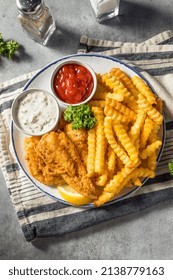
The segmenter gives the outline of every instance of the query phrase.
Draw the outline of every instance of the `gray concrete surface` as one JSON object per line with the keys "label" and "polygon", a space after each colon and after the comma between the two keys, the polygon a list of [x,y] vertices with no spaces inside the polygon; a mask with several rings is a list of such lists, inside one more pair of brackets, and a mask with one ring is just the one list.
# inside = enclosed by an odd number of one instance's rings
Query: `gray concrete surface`
{"label": "gray concrete surface", "polygon": [[[173,259],[173,237],[172,233],[173,225],[173,208],[172,201],[166,202],[139,213],[138,213],[112,221],[81,231],[58,238],[38,240],[32,244],[26,242],[19,226],[18,220],[8,193],[2,173],[0,175],[0,259],[93,259]],[[57,31],[46,47],[36,44],[23,33],[17,19],[17,10],[15,5],[15,1],[7,0],[0,0],[0,30],[3,34],[5,39],[16,39],[22,46],[22,51],[19,57],[12,62],[4,58],[0,59],[0,82],[5,81],[27,72],[36,70],[64,55],[76,53],[81,35],[111,40],[140,42],[168,29],[171,29],[173,25],[173,17],[172,0],[128,0],[121,0],[121,14],[118,18],[108,21],[103,24],[97,23],[92,13],[89,0],[55,0],[45,1],[49,6],[56,21],[57,27]]]}

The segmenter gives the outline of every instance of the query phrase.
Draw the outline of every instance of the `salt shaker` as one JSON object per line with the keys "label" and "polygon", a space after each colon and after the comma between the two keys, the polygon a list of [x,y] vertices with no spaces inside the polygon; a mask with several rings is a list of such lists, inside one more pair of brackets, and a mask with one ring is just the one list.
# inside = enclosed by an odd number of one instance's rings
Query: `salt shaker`
{"label": "salt shaker", "polygon": [[92,7],[97,21],[100,22],[104,21],[113,17],[117,16],[119,13],[120,0],[90,0],[91,4]]}
{"label": "salt shaker", "polygon": [[19,12],[18,18],[24,31],[25,31],[30,38],[44,45],[46,45],[46,44],[56,28],[55,23],[49,10],[47,6],[45,5],[43,0],[16,0],[16,2]]}

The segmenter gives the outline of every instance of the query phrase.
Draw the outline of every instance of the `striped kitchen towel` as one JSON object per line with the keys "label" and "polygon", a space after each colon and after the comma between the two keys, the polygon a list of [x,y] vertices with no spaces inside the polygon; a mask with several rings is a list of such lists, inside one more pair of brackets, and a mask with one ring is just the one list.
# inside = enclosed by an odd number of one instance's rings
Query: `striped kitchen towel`
{"label": "striped kitchen towel", "polygon": [[131,65],[148,79],[153,88],[164,101],[164,107],[166,126],[166,138],[164,150],[161,159],[157,168],[157,175],[154,179],[148,180],[145,186],[141,188],[131,196],[115,204],[105,206],[95,209],[88,209],[69,206],[55,201],[41,192],[27,179],[17,163],[11,148],[10,137],[10,123],[11,119],[10,115],[12,100],[19,94],[26,83],[36,72],[30,73],[0,84],[0,163],[3,174],[22,229],[25,237],[27,241],[32,241],[37,238],[50,237],[58,236],[85,228],[112,219],[133,213],[141,210],[163,201],[173,198],[173,176],[170,175],[168,168],[168,163],[173,157],[173,112],[172,108],[173,102],[173,31],[166,31],[140,44],[108,41],[90,38],[86,36],[81,37],[78,53],[97,53],[115,57]]}

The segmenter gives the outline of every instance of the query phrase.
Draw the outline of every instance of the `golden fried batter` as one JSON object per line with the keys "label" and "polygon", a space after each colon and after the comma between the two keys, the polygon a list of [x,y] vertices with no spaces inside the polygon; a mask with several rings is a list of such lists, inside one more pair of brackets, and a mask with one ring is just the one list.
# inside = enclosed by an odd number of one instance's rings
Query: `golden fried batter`
{"label": "golden fried batter", "polygon": [[38,137],[32,136],[34,137],[29,137],[25,138],[24,142],[25,154],[25,158],[27,162],[29,170],[32,176],[40,182],[46,185],[52,185],[63,184],[65,183],[63,179],[60,175],[55,174],[45,163],[41,157],[40,157],[36,151],[36,147],[38,144],[41,138],[42,137]]}
{"label": "golden fried batter", "polygon": [[37,151],[41,158],[43,158],[48,167],[56,173],[54,174],[59,174],[66,173],[70,176],[74,176],[76,172],[76,158],[75,153],[72,159],[69,149],[69,143],[62,138],[64,137],[59,137],[59,134],[60,135],[64,136],[65,140],[66,140],[65,135],[64,133],[61,134],[57,132],[53,132],[43,135],[37,146]]}
{"label": "golden fried batter", "polygon": [[92,199],[96,199],[100,192],[93,184],[90,178],[88,178],[85,167],[81,159],[77,149],[75,145],[67,136],[64,132],[60,131],[56,132],[51,132],[44,135],[39,142],[37,146],[37,151],[42,158],[44,158],[45,163],[49,166],[51,170],[58,174],[61,173],[62,176],[67,183],[69,185],[82,195],[88,197]]}
{"label": "golden fried batter", "polygon": [[72,123],[68,123],[70,124],[66,124],[64,128],[64,131],[66,134],[71,140],[75,145],[86,167],[87,155],[88,150],[87,145],[87,131],[85,129],[73,130],[72,127]]}

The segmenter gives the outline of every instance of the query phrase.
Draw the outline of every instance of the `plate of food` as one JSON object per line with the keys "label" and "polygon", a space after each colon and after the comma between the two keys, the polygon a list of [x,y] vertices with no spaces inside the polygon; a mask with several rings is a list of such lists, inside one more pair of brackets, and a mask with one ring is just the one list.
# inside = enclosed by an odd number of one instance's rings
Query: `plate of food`
{"label": "plate of food", "polygon": [[[23,90],[22,97],[27,93],[31,94],[32,90],[49,93],[58,104],[58,119],[57,126],[53,123],[49,130],[44,133],[35,134],[24,132],[16,124],[16,111],[19,106],[20,97],[12,107],[13,115],[11,126],[11,137],[12,145],[17,161],[27,177],[37,188],[54,199],[65,204],[83,207],[97,207],[119,201],[130,195],[146,183],[146,179],[155,177],[155,170],[163,149],[165,137],[165,127],[162,109],[162,101],[153,90],[149,83],[143,76],[130,66],[115,58],[92,54],[77,54],[64,57],[47,65],[39,71],[28,81]],[[23,115],[19,119],[23,119],[23,126],[31,119],[34,124],[36,118],[41,115],[46,124],[55,110],[55,103],[46,116],[45,95],[41,96],[37,104],[33,103],[28,111],[22,109]],[[37,115],[29,116],[29,111]]]}

